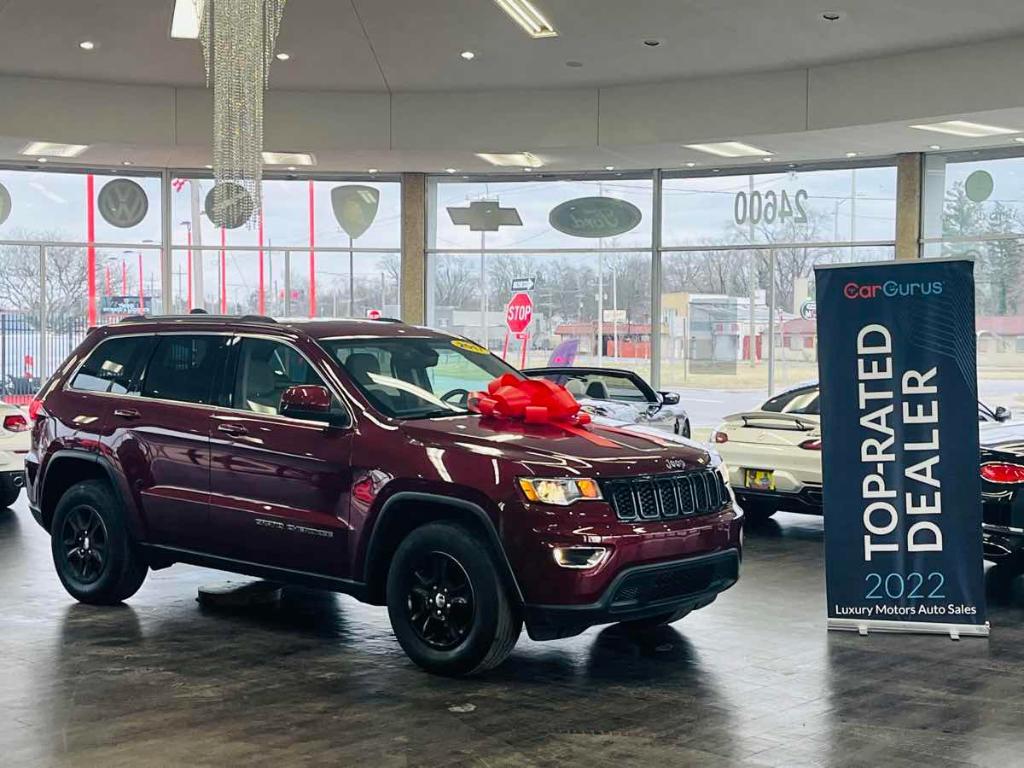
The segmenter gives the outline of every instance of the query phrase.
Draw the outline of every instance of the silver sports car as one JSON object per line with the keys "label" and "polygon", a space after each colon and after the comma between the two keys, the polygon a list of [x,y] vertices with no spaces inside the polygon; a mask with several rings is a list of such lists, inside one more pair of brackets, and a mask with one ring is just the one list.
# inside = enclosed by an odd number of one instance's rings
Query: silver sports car
{"label": "silver sports car", "polygon": [[567,388],[587,411],[593,414],[632,424],[648,424],[672,429],[675,433],[686,437],[690,437],[690,424],[686,410],[681,404],[678,393],[664,391],[657,392],[635,372],[619,369],[576,367],[543,367],[523,370],[524,374],[531,377],[548,379]]}

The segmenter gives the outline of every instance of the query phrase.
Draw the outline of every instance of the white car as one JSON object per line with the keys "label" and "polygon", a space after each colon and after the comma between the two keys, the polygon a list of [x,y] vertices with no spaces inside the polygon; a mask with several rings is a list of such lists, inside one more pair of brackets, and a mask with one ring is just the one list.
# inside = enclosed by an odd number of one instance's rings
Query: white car
{"label": "white car", "polygon": [[30,447],[30,431],[28,421],[22,410],[15,406],[0,402],[0,509],[11,506],[17,499],[25,483],[25,457]]}
{"label": "white car", "polygon": [[818,388],[816,383],[802,385],[785,391],[769,399],[758,410],[728,415],[711,435],[711,440],[728,466],[731,484],[735,494],[751,521],[768,519],[778,510],[822,515],[821,438]]}

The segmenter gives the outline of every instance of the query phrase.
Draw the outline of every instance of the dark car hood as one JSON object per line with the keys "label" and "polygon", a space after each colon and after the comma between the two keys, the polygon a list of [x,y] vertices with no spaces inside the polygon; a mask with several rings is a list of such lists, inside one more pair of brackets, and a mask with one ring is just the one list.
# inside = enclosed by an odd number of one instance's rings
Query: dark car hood
{"label": "dark car hood", "polygon": [[521,464],[539,474],[550,473],[558,469],[584,471],[597,476],[613,476],[675,472],[711,466],[713,458],[706,446],[664,432],[615,423],[614,430],[627,430],[629,435],[604,429],[614,423],[602,420],[584,428],[591,434],[613,441],[615,446],[599,445],[582,435],[554,426],[488,419],[475,415],[405,421],[402,428],[409,439],[423,444],[484,454]]}

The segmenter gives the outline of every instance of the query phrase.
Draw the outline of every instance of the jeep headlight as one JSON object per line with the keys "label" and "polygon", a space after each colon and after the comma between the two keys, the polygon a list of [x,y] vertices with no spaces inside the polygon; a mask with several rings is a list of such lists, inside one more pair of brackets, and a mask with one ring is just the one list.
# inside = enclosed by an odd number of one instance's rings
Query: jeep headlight
{"label": "jeep headlight", "polygon": [[558,505],[568,505],[579,500],[602,498],[600,488],[595,480],[587,478],[545,478],[525,477],[518,480],[520,487],[529,501]]}

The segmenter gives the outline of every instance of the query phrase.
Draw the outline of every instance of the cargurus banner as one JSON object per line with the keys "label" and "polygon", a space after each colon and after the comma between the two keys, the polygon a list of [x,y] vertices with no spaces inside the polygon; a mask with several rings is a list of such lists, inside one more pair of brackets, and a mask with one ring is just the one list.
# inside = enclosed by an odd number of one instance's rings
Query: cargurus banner
{"label": "cargurus banner", "polygon": [[926,259],[815,268],[822,427],[828,626],[835,629],[938,632],[987,636],[982,555],[974,304],[973,261],[959,259]]}

